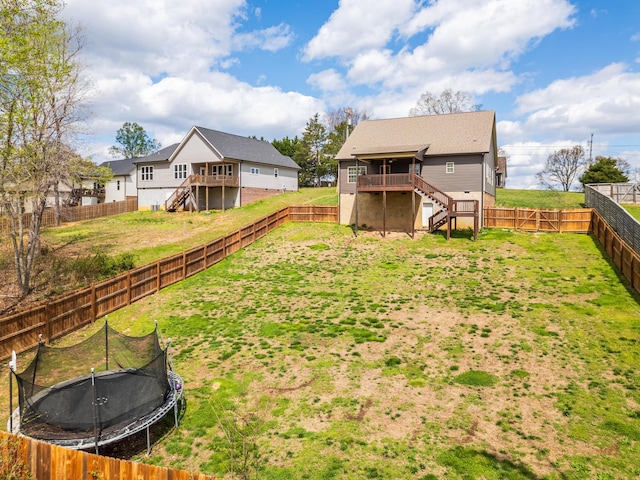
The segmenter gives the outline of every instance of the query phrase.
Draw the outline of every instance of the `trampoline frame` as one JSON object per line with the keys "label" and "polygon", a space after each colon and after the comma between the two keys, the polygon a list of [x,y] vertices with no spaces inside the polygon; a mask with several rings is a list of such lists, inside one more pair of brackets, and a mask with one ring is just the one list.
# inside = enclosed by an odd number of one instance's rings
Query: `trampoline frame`
{"label": "trampoline frame", "polygon": [[132,421],[116,430],[104,434],[87,436],[85,431],[82,437],[61,439],[49,439],[33,437],[21,431],[20,426],[20,406],[12,411],[13,382],[11,375],[15,374],[16,364],[15,352],[13,353],[12,360],[9,364],[10,410],[10,416],[7,422],[7,431],[14,434],[76,450],[85,450],[94,448],[97,455],[100,447],[123,440],[146,429],[147,455],[151,451],[150,434],[150,427],[162,419],[173,409],[174,413],[174,422],[176,429],[179,425],[179,417],[178,404],[184,393],[182,377],[173,371],[171,348],[171,338],[167,343],[167,378],[169,386],[164,403],[149,413]]}

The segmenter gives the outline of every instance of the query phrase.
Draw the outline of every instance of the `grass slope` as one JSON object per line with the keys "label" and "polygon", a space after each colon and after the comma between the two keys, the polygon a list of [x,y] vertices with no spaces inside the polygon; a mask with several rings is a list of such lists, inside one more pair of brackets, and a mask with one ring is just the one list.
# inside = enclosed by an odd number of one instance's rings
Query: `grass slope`
{"label": "grass slope", "polygon": [[563,209],[584,208],[584,193],[578,192],[565,192],[549,190],[526,190],[504,189],[497,189],[496,198],[496,206],[511,207],[521,207],[547,209]]}
{"label": "grass slope", "polygon": [[[627,479],[640,475],[637,459],[640,455],[640,321],[638,299],[625,285],[589,235],[533,234],[494,229],[482,232],[476,243],[461,235],[447,242],[439,235],[426,235],[415,240],[364,234],[355,239],[348,228],[336,225],[288,224],[212,268],[109,316],[110,324],[133,335],[149,332],[157,319],[164,336],[173,338],[175,367],[185,378],[187,406],[180,429],[168,433],[142,461],[230,477],[230,472],[255,474],[264,479],[359,479],[363,478],[430,479]],[[99,325],[64,340],[76,341]]]}

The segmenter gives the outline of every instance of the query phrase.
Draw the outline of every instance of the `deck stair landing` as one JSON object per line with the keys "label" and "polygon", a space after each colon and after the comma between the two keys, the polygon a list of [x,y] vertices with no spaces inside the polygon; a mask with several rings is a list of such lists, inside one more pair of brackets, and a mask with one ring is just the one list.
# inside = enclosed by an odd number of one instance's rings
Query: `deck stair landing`
{"label": "deck stair landing", "polygon": [[420,195],[429,198],[439,205],[441,209],[429,218],[428,232],[432,233],[441,227],[447,224],[447,238],[450,238],[451,221],[456,222],[457,217],[474,217],[474,240],[477,236],[477,227],[479,212],[479,202],[476,200],[456,200],[436,187],[427,182],[424,178],[416,174],[414,177],[414,191]]}

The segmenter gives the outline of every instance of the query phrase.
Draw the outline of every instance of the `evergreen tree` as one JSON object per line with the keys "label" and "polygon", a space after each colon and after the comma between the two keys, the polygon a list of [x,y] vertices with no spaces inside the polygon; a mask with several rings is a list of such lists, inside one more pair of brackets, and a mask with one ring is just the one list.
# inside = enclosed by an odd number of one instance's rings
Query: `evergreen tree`
{"label": "evergreen tree", "polygon": [[327,134],[325,126],[319,121],[319,113],[316,113],[307,123],[302,137],[302,141],[298,144],[293,157],[294,161],[301,167],[299,174],[299,182],[301,186],[319,186],[321,180],[331,169],[330,163],[334,160],[325,158],[324,147],[327,140]]}
{"label": "evergreen tree", "polygon": [[619,167],[621,163],[620,160],[610,157],[597,156],[594,163],[590,164],[585,172],[580,176],[579,180],[583,185],[594,183],[621,183],[628,182],[629,178],[627,176]]}
{"label": "evergreen tree", "polygon": [[294,156],[299,143],[300,143],[300,139],[296,136],[291,139],[288,136],[280,140],[274,139],[271,143],[281,154],[289,157],[293,159]]}

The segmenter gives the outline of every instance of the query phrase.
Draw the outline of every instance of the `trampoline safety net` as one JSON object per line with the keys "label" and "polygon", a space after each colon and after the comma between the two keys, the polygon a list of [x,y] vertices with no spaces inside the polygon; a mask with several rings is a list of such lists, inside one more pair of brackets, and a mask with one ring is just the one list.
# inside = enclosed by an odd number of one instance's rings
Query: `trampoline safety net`
{"label": "trampoline safety net", "polygon": [[36,356],[24,371],[16,375],[19,393],[20,429],[22,433],[35,438],[46,440],[68,439],[83,436],[101,435],[110,431],[115,431],[150,413],[163,404],[170,389],[167,373],[166,351],[160,347],[157,327],[151,334],[141,337],[128,337],[112,329],[106,322],[104,328],[83,342],[69,347],[53,348],[40,343]]}

